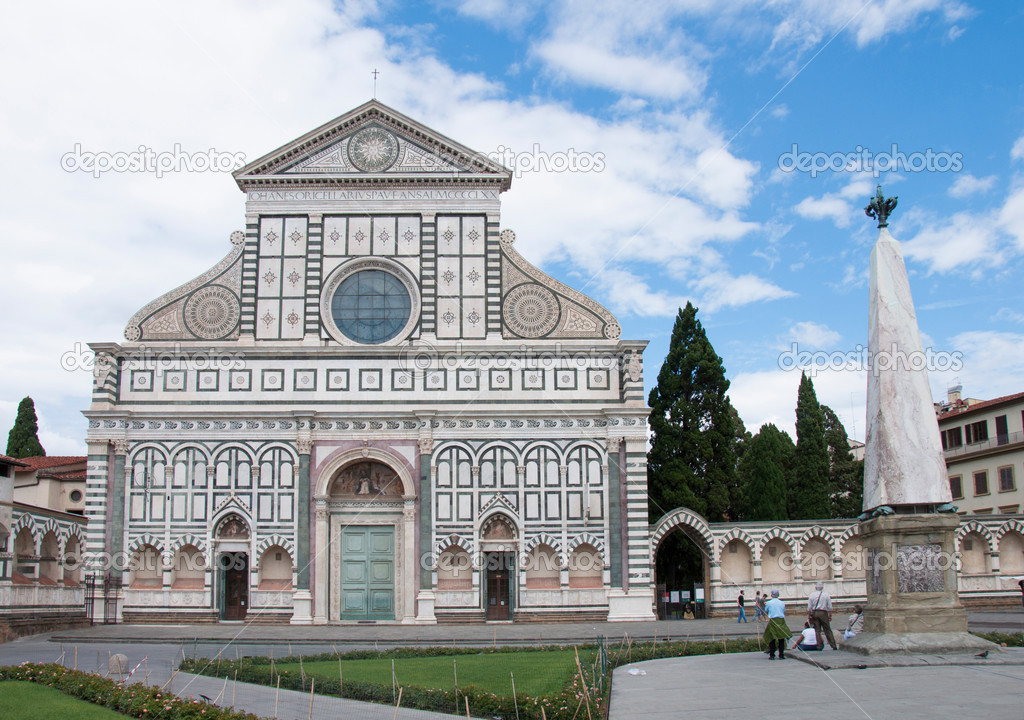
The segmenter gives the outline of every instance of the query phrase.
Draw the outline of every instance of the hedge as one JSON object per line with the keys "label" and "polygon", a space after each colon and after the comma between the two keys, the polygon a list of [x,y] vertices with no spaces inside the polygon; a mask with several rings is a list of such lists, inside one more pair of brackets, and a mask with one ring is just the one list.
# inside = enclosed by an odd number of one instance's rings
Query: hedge
{"label": "hedge", "polygon": [[194,698],[182,699],[171,693],[137,683],[130,685],[122,685],[110,679],[81,671],[69,669],[57,664],[41,664],[25,663],[21,665],[0,667],[0,680],[18,680],[36,682],[56,689],[68,695],[88,701],[135,718],[159,718],[163,720],[260,720],[256,715],[223,708]]}
{"label": "hedge", "polygon": [[[597,652],[593,661],[581,660],[582,676],[577,672],[559,692],[538,697],[517,693],[514,699],[511,695],[498,695],[470,686],[447,690],[402,686],[401,707],[462,714],[468,699],[470,715],[506,720],[542,720],[569,720],[587,716],[588,708],[592,717],[605,717],[610,697],[610,675],[614,668],[628,663],[661,658],[758,651],[761,647],[755,639],[724,639],[723,641],[625,642],[607,647],[607,673],[602,672]],[[215,659],[184,659],[180,665],[182,671],[203,675],[230,678],[253,683],[274,686],[280,681],[280,687],[298,691],[310,691],[310,679],[289,671],[278,671],[275,665],[299,663],[299,656],[286,656],[281,658],[247,657],[235,660]],[[435,647],[421,648],[400,648],[384,651],[359,651],[301,656],[303,662],[381,658],[444,657],[461,655],[536,652],[570,649],[574,646],[544,646],[540,647],[508,647],[488,649]],[[342,688],[336,680],[317,677],[315,693],[356,700],[394,705],[394,688],[389,684],[345,680]],[[582,653],[594,653],[599,646],[591,644],[574,647]]]}

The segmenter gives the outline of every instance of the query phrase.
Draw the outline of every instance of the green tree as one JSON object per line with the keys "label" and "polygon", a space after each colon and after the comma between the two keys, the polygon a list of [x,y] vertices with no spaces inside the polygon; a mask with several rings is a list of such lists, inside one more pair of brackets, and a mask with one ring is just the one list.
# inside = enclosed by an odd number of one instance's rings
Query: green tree
{"label": "green tree", "polygon": [[782,521],[788,519],[787,496],[787,472],[792,466],[795,448],[790,436],[772,424],[768,423],[761,426],[760,431],[747,443],[747,449],[740,463],[740,469],[746,502],[744,521]]}
{"label": "green tree", "polygon": [[667,357],[659,373],[657,386],[649,394],[651,437],[651,449],[648,454],[649,513],[652,520],[677,507],[685,506],[703,515],[712,522],[725,520],[730,512],[730,489],[737,485],[735,428],[727,393],[729,386],[721,359],[710,343],[691,303],[679,311],[674,325]]}
{"label": "green tree", "polygon": [[26,397],[19,403],[16,419],[14,425],[9,433],[6,454],[10,457],[18,459],[27,457],[44,456],[45,452],[38,439],[38,422],[32,397]]}
{"label": "green tree", "polygon": [[825,438],[830,460],[830,475],[829,479],[831,512],[833,518],[853,518],[861,513],[863,500],[863,461],[855,460],[850,450],[849,440],[845,428],[834,411],[828,405],[822,405]]}
{"label": "green tree", "polygon": [[787,504],[791,520],[828,518],[832,516],[830,503],[829,480],[829,456],[824,431],[824,417],[810,377],[802,373],[798,394],[796,413],[796,429],[797,439],[792,473],[789,479]]}

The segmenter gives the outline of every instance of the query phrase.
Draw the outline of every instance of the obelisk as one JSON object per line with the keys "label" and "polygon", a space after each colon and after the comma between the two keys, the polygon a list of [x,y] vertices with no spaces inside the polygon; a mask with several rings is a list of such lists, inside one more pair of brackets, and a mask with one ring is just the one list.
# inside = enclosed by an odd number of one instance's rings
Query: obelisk
{"label": "obelisk", "polygon": [[843,644],[844,649],[865,654],[977,652],[995,645],[967,633],[967,614],[958,599],[955,534],[960,519],[950,504],[951,496],[920,336],[901,247],[888,230],[888,218],[897,205],[897,198],[884,198],[880,185],[864,212],[878,221],[878,237],[871,254],[864,499],[860,530],[865,551],[867,596],[864,632]]}

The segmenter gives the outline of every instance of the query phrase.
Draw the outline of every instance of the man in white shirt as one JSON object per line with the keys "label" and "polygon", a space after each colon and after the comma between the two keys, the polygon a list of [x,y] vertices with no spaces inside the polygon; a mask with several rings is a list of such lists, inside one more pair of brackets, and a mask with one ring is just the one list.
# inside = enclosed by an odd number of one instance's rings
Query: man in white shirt
{"label": "man in white shirt", "polygon": [[819,582],[815,586],[815,591],[810,594],[808,602],[808,619],[815,630],[819,649],[823,649],[824,643],[823,638],[828,640],[829,645],[834,651],[838,648],[830,624],[832,616],[832,602],[830,596],[824,589],[823,583]]}

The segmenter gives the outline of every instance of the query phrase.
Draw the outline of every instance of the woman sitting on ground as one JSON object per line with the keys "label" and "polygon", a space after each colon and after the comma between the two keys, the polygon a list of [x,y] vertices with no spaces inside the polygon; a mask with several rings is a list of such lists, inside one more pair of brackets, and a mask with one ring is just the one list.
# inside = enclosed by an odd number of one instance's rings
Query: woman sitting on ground
{"label": "woman sitting on ground", "polygon": [[818,647],[817,637],[814,628],[811,627],[809,622],[805,622],[803,632],[794,639],[794,646],[790,649],[799,649],[805,651],[819,651],[823,648]]}

